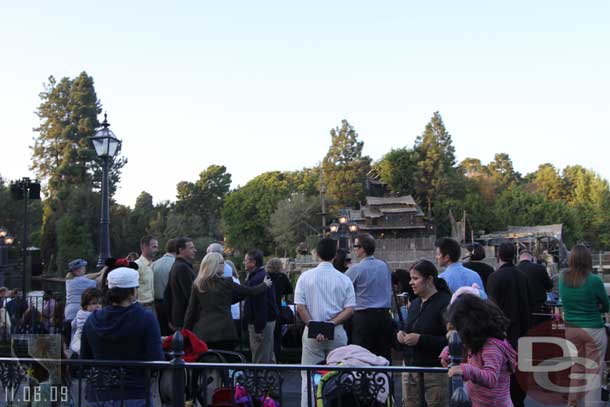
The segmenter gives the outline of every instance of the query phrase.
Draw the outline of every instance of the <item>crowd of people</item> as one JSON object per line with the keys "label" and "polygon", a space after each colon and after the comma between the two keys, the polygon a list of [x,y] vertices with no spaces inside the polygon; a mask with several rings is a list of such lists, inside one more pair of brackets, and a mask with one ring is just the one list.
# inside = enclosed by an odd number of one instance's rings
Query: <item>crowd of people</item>
{"label": "crowd of people", "polygon": [[[252,250],[245,254],[243,262],[246,278],[241,280],[234,264],[224,256],[223,245],[216,243],[209,245],[197,271],[193,266],[197,250],[190,238],[171,239],[167,242],[164,254],[158,258],[158,241],[150,235],[140,240],[140,255],[134,254],[129,258],[108,259],[104,268],[96,274],[85,274],[87,262],[79,258],[68,264],[65,308],[47,295],[40,307],[30,307],[19,292],[0,288],[0,326],[20,326],[26,320],[41,333],[62,319],[67,349],[73,358],[113,360],[163,360],[162,339],[179,329],[190,330],[211,349],[235,350],[243,332],[247,337],[253,363],[270,364],[280,361],[283,326],[294,318],[287,303],[292,302],[298,318],[303,324],[301,363],[309,366],[324,361],[333,350],[350,344],[359,346],[391,363],[399,354],[404,366],[448,367],[447,338],[455,329],[464,343],[467,357],[461,365],[451,367],[447,376],[436,374],[402,374],[403,406],[418,406],[423,396],[428,407],[447,405],[447,380],[456,373],[462,375],[474,406],[523,406],[525,394],[515,377],[519,339],[533,326],[546,320],[544,305],[553,284],[544,266],[538,264],[526,248],[518,252],[513,242],[502,243],[496,250],[497,270],[484,262],[485,252],[478,244],[468,245],[468,261],[463,263],[461,244],[450,238],[439,239],[436,246],[436,264],[427,260],[416,261],[409,269],[392,270],[388,264],[375,256],[376,241],[369,233],[355,237],[353,248],[358,261],[352,261],[350,252],[337,248],[337,241],[327,238],[320,239],[316,248],[319,266],[301,273],[294,287],[285,273],[281,259],[273,258],[266,263],[262,251]],[[591,253],[585,246],[577,245],[571,251],[568,270],[559,277],[559,290],[563,305],[567,337],[592,358],[601,356],[597,374],[601,380],[603,362],[607,341],[603,315],[610,307],[602,280],[592,273]],[[128,381],[128,406],[138,406],[146,396],[143,375],[133,372]],[[599,401],[600,391],[585,394],[587,406]],[[303,378],[302,406],[307,406],[307,380]],[[102,396],[111,400],[118,395],[109,393]]]}

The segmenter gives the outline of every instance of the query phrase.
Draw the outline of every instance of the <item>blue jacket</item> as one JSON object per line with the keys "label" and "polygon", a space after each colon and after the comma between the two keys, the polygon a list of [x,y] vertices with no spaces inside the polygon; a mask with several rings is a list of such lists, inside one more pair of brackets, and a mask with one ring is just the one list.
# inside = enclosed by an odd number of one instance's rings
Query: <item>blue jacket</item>
{"label": "blue jacket", "polygon": [[[127,307],[119,307],[110,305],[94,312],[87,320],[83,328],[81,340],[81,359],[112,360],[163,361],[165,359],[161,343],[161,337],[159,325],[155,317],[151,312],[147,311],[137,302]],[[87,401],[101,400],[142,399],[146,398],[145,387],[145,374],[142,368],[126,369],[124,380],[120,380],[124,391],[119,388],[115,388],[110,391],[99,391],[91,386],[87,386]]]}
{"label": "blue jacket", "polygon": [[[262,333],[267,322],[275,321],[279,312],[276,302],[273,286],[266,289],[263,294],[247,297],[244,307],[244,320],[249,324],[253,324],[256,333]],[[246,285],[252,287],[262,283],[266,275],[265,267],[260,267],[249,274]]]}

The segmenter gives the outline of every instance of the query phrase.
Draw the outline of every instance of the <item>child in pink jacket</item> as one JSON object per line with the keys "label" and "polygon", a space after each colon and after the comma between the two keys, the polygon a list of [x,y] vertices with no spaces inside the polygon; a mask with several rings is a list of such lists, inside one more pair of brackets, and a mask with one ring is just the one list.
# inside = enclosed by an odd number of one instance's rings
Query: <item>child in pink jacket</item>
{"label": "child in pink jacket", "polygon": [[[517,365],[517,353],[507,341],[505,333],[509,323],[507,319],[496,305],[471,294],[465,294],[456,299],[448,309],[447,320],[458,332],[463,342],[468,355],[466,363],[451,367],[448,373],[449,377],[462,373],[473,407],[513,407],[510,395],[510,378]],[[441,354],[442,365],[447,365],[449,356],[447,346]]]}

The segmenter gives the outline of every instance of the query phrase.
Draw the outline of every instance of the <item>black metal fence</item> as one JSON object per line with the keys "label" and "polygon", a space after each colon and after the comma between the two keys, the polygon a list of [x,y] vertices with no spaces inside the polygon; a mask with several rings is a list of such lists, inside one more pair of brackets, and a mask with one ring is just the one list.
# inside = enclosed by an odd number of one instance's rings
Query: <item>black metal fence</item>
{"label": "black metal fence", "polygon": [[[194,405],[219,407],[238,406],[290,406],[305,405],[346,407],[351,406],[374,407],[402,405],[401,395],[394,390],[403,373],[447,375],[447,369],[391,366],[387,367],[350,367],[315,365],[269,365],[245,364],[238,353],[211,350],[202,357],[198,363],[185,363],[183,359],[183,337],[177,333],[172,342],[171,360],[164,362],[69,360],[43,357],[29,358],[21,357],[28,349],[14,350],[15,358],[0,358],[0,405],[15,406],[90,406],[94,407],[177,406]],[[471,406],[460,377],[455,375],[449,382],[447,393],[451,406]],[[455,334],[451,341],[452,364],[461,362],[462,346]],[[13,340],[13,347],[24,347],[19,342],[28,339],[17,336]],[[302,394],[298,372],[302,373],[307,384]],[[45,356],[44,350],[37,349],[37,355]]]}

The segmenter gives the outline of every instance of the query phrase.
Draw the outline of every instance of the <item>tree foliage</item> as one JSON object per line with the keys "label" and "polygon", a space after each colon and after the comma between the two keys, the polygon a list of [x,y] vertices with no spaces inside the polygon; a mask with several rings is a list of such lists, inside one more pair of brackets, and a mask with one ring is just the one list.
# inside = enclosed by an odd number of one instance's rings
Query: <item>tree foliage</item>
{"label": "tree foliage", "polygon": [[270,232],[274,239],[276,246],[281,253],[294,255],[297,245],[304,243],[309,243],[310,237],[318,238],[319,232],[321,206],[319,197],[313,196],[308,196],[301,192],[297,192],[292,194],[287,198],[279,202],[276,209],[271,216],[270,221]]}
{"label": "tree foliage", "polygon": [[416,196],[420,202],[422,202],[427,209],[427,213],[431,216],[433,203],[442,199],[446,194],[453,178],[455,178],[455,150],[452,144],[451,136],[445,127],[439,112],[435,112],[429,123],[427,124],[423,133],[417,137],[415,144],[416,162],[415,178]]}
{"label": "tree foliage", "polygon": [[[39,126],[33,130],[37,132],[32,149],[32,168],[43,183],[47,198],[44,203],[44,209],[42,233],[42,247],[43,259],[50,269],[64,269],[66,256],[79,252],[81,257],[89,256],[97,238],[98,229],[90,225],[99,225],[99,200],[92,192],[93,186],[99,186],[101,181],[101,167],[89,138],[94,135],[99,123],[97,116],[101,111],[101,104],[95,91],[93,78],[83,72],[75,79],[63,78],[58,81],[51,76],[40,95],[41,103],[36,112],[40,120]],[[111,163],[111,194],[120,177],[120,171],[127,161],[119,157]],[[75,202],[75,196],[92,203],[85,212],[74,213],[69,207]],[[52,255],[57,255],[53,262]]]}
{"label": "tree foliage", "polygon": [[235,190],[227,196],[222,212],[225,236],[230,246],[242,253],[248,250],[256,248],[260,249],[269,254],[274,251],[273,239],[269,230],[270,217],[276,209],[279,202],[287,197],[296,190],[295,185],[291,183],[291,179],[281,172],[274,171],[260,174],[242,187]]}
{"label": "tree foliage", "polygon": [[330,130],[331,144],[327,153],[322,162],[322,176],[326,189],[326,196],[334,210],[345,207],[357,207],[364,200],[366,177],[371,165],[370,157],[362,155],[363,142],[358,140],[358,136],[354,128],[346,120],[342,120],[341,126]]}
{"label": "tree foliage", "polygon": [[412,195],[415,191],[415,176],[417,168],[417,155],[414,149],[405,148],[393,149],[384,155],[382,159],[376,164],[375,168],[382,182],[384,182],[392,192],[398,195]]}

